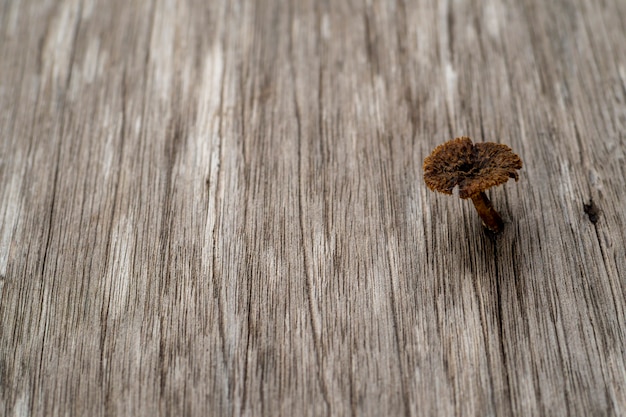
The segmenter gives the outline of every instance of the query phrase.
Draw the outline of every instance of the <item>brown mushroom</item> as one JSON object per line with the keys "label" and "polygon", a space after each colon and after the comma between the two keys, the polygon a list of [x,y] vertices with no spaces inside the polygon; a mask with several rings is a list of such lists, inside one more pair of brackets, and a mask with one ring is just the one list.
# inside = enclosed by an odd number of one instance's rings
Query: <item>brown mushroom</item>
{"label": "brown mushroom", "polygon": [[503,222],[500,216],[494,208],[484,191],[494,186],[506,183],[510,177],[518,180],[518,171],[522,166],[522,161],[507,145],[486,142],[473,144],[469,137],[460,137],[438,146],[424,161],[424,179],[429,189],[447,194],[453,194],[454,187],[459,186],[459,196],[463,199],[471,199],[486,228],[495,233],[501,232],[503,226]]}

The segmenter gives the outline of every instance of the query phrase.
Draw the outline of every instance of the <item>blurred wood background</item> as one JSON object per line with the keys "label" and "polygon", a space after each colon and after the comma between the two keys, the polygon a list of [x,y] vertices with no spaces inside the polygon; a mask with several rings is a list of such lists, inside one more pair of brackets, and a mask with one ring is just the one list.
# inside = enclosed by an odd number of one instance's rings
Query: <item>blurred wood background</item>
{"label": "blurred wood background", "polygon": [[[445,415],[592,416],[626,415],[626,2],[622,0],[433,0],[345,1],[3,0],[0,7],[0,416],[155,416],[402,416]],[[485,234],[471,203],[426,190],[421,163],[436,145],[460,135],[509,144],[525,161],[519,179],[489,193],[507,223],[497,240]]]}

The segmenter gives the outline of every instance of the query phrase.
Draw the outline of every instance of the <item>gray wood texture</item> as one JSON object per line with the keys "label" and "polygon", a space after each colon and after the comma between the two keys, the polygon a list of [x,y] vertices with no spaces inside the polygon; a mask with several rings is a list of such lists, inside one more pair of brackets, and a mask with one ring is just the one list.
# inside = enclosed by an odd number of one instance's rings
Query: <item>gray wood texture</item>
{"label": "gray wood texture", "polygon": [[[0,415],[7,416],[330,416],[423,416],[442,415],[595,416],[626,415],[626,1],[621,0],[213,1],[189,0],[3,0],[0,5]],[[506,221],[505,231],[495,239],[485,234],[470,202],[429,191],[423,183],[422,161],[436,145],[460,135],[507,144],[525,161],[518,184],[511,182],[488,193]]]}

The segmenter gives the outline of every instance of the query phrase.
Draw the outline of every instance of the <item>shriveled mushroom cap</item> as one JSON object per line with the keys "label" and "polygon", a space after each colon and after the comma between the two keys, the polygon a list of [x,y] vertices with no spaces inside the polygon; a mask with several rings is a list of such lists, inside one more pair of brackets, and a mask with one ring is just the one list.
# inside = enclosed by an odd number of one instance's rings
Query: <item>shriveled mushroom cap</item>
{"label": "shriveled mushroom cap", "polygon": [[514,178],[517,182],[518,176],[517,170],[522,168],[522,160],[508,146],[489,142],[473,144],[469,137],[460,137],[438,146],[424,161],[424,178],[427,186],[432,190],[448,194],[452,194],[454,187],[458,185],[460,198],[466,199],[487,189],[507,182],[509,178]]}

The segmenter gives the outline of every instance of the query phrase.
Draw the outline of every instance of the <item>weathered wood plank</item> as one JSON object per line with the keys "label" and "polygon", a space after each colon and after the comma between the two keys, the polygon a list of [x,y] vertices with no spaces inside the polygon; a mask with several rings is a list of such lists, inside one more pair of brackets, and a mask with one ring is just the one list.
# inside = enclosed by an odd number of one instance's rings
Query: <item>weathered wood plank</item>
{"label": "weathered wood plank", "polygon": [[[459,0],[435,1],[181,1],[4,1],[0,10],[0,415],[615,415],[626,414],[626,199],[626,125],[626,2]],[[437,144],[460,135],[508,144],[525,160],[520,180],[490,193],[507,224],[496,240],[482,232],[480,221],[469,203],[427,191],[422,179],[422,161]],[[599,212],[595,223],[583,208],[592,199]]]}

